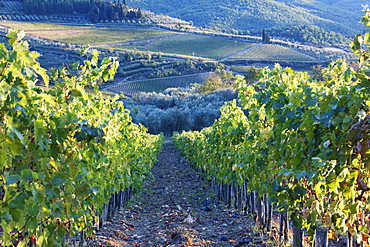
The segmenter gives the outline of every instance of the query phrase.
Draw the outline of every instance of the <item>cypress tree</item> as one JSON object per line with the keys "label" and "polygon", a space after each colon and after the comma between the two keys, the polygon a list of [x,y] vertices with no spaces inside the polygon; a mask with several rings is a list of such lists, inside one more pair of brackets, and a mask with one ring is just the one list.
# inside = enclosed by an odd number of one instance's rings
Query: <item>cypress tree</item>
{"label": "cypress tree", "polygon": [[269,43],[271,38],[270,37],[263,28],[262,35],[262,42],[265,43]]}

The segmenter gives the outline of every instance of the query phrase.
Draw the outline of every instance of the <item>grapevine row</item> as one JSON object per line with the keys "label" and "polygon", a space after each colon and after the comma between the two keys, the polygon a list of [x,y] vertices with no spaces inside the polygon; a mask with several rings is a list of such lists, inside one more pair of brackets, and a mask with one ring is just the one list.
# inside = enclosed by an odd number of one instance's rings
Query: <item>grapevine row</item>
{"label": "grapevine row", "polygon": [[[288,212],[295,228],[299,231],[306,230],[312,242],[317,227],[325,227],[333,238],[346,233],[358,243],[369,243],[370,230],[369,205],[369,133],[370,128],[369,101],[369,59],[368,50],[363,50],[364,44],[370,44],[370,30],[364,35],[357,35],[352,45],[355,55],[359,55],[360,71],[355,71],[342,59],[330,64],[323,72],[323,80],[317,81],[304,72],[298,72],[277,65],[272,69],[265,69],[260,78],[254,85],[246,85],[242,78],[239,78],[239,95],[242,107],[237,106],[236,102],[227,103],[221,110],[221,117],[210,127],[198,132],[185,132],[174,137],[177,145],[194,165],[218,179],[220,183],[243,186],[247,185],[249,191],[254,191],[260,196],[265,195],[272,201],[276,209]],[[362,21],[369,28],[370,16],[368,10]],[[303,236],[300,232],[296,236]]]}
{"label": "grapevine row", "polygon": [[192,74],[188,75],[167,77],[133,81],[117,85],[112,86],[108,88],[111,91],[118,92],[122,92],[127,95],[133,95],[137,94],[142,91],[147,92],[159,92],[171,87],[189,87],[193,83],[201,83],[205,81],[209,77],[214,73],[212,72],[206,72],[204,73]]}
{"label": "grapevine row", "polygon": [[289,48],[278,45],[267,44],[263,44],[261,45],[256,47],[248,50],[235,57],[235,58],[240,59],[253,59],[270,60],[299,61],[311,61],[315,59],[312,57],[293,50]]}
{"label": "grapevine row", "polygon": [[[10,50],[4,44],[0,44],[0,158],[1,165],[0,180],[0,246],[62,246],[67,235],[72,236],[84,231],[88,237],[93,233],[93,228],[110,196],[132,187],[137,187],[149,172],[161,147],[162,137],[147,134],[143,126],[133,124],[128,112],[117,98],[104,98],[96,86],[99,81],[112,79],[119,63],[110,57],[99,60],[97,51],[82,50],[84,54],[89,53],[91,59],[74,65],[73,72],[66,68],[54,71],[53,75],[47,75],[45,70],[37,62],[38,53],[29,51],[28,43],[22,40],[24,33],[13,30],[8,33]],[[45,89],[34,86],[40,80],[47,85],[50,81],[54,85]],[[88,95],[84,89],[87,85],[95,88],[95,95]]]}

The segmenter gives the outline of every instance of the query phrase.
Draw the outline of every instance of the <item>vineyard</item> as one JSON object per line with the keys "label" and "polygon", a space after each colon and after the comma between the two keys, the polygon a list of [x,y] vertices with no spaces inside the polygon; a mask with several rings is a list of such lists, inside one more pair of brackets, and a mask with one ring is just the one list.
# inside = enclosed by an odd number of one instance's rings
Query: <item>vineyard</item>
{"label": "vineyard", "polygon": [[[31,45],[24,40],[26,32],[0,27],[9,32],[6,39],[9,44],[0,43],[0,170],[0,246],[63,246],[91,236],[125,204],[150,173],[164,142],[163,135],[150,135],[144,126],[133,123],[130,113],[118,97],[103,96],[97,85],[112,80],[118,71],[127,80],[135,75],[161,78],[137,80],[109,86],[108,91],[132,96],[142,92],[160,92],[171,87],[187,87],[194,83],[202,83],[214,74],[224,64],[197,62],[188,58],[184,61],[162,58],[162,54],[134,50],[123,52],[105,51],[104,56],[99,56],[98,50],[76,47],[87,60],[80,59],[66,67],[47,70],[39,65],[40,53],[30,50]],[[263,68],[257,81],[252,77],[260,72],[245,66],[233,66],[232,69],[252,74],[249,82],[247,77],[237,76],[240,103],[231,100],[221,108],[221,116],[213,125],[202,130],[177,133],[173,136],[174,143],[192,165],[208,180],[219,198],[238,211],[234,221],[252,214],[265,234],[276,233],[282,245],[303,246],[307,243],[327,247],[330,239],[347,238],[347,247],[370,246],[370,173],[369,169],[370,129],[370,74],[370,9],[362,20],[367,30],[364,35],[357,35],[351,46],[358,59],[359,69],[355,71],[343,58],[330,63],[319,78],[277,64],[274,68]],[[97,28],[54,25],[7,22],[11,25],[30,27],[29,33],[40,35],[40,42],[53,37],[61,42],[102,45],[127,45],[117,41],[132,42],[131,47],[137,46],[136,40],[152,40],[141,48],[153,48],[173,54],[175,50],[194,58],[198,55],[217,59],[241,49],[247,49],[233,58],[242,60],[281,61],[314,61],[318,59],[287,47],[261,43],[248,50],[252,43],[186,34],[172,35],[166,31],[153,29],[101,27]],[[181,216],[173,211],[164,216],[154,215],[154,218]],[[204,224],[197,218],[192,218],[188,214],[187,218],[191,223]],[[325,231],[324,241],[318,237],[318,231]],[[206,205],[200,211],[208,212],[213,210]],[[215,216],[211,223],[216,225],[219,220]],[[6,1],[2,7],[6,9],[11,7]],[[293,230],[293,240],[289,235],[290,226]],[[177,211],[186,212],[177,204]],[[124,62],[122,68],[118,68],[119,62]],[[322,54],[312,49],[312,54]]]}
{"label": "vineyard", "polygon": [[[304,72],[298,72],[277,65],[272,69],[265,69],[257,83],[249,86],[239,77],[239,95],[242,107],[237,106],[235,101],[226,104],[221,110],[221,117],[210,127],[198,132],[184,132],[175,136],[175,142],[192,164],[205,173],[211,179],[218,194],[227,203],[242,211],[254,214],[266,232],[271,232],[274,211],[280,211],[280,224],[279,235],[282,243],[303,246],[307,240],[313,246],[328,246],[329,239],[335,239],[345,236],[347,240],[347,246],[369,246],[370,227],[369,210],[369,131],[370,127],[369,106],[369,61],[368,50],[362,50],[370,44],[370,30],[364,36],[357,35],[352,45],[354,54],[359,56],[360,71],[355,71],[344,61],[340,59],[332,63],[324,70],[323,80],[317,81]],[[288,216],[293,224],[293,242],[288,242]],[[326,237],[321,243],[316,234],[318,229],[324,229]],[[370,25],[370,12],[368,10],[362,21],[368,29]]]}
{"label": "vineyard", "polygon": [[131,81],[126,83],[121,84],[112,86],[106,89],[106,90],[117,93],[120,92],[124,93],[126,95],[131,96],[139,94],[141,92],[159,92],[163,91],[168,88],[184,87],[188,87],[194,83],[202,83],[214,73],[212,72],[205,72],[207,73],[202,73],[180,76],[174,76],[161,78],[157,78],[142,80]]}
{"label": "vineyard", "polygon": [[246,51],[233,57],[233,58],[237,59],[254,60],[281,61],[311,61],[315,60],[315,58],[293,50],[289,48],[278,45],[267,44],[263,44],[247,50]]}
{"label": "vineyard", "polygon": [[[134,188],[138,187],[151,168],[162,145],[162,137],[148,134],[143,126],[134,124],[128,112],[117,98],[105,98],[99,91],[95,82],[112,79],[119,63],[109,57],[99,60],[97,51],[82,50],[82,54],[90,54],[91,59],[76,63],[73,75],[66,68],[57,70],[49,76],[36,60],[39,54],[29,50],[28,42],[22,41],[25,33],[12,30],[8,34],[10,50],[0,43],[1,88],[0,93],[1,100],[0,107],[1,120],[0,125],[0,158],[2,163],[0,177],[0,246],[62,246],[67,239],[75,241],[78,235],[88,237],[126,201]],[[42,82],[47,86],[51,82],[53,86],[46,89],[35,87],[36,82]],[[84,87],[94,87],[94,95],[86,94]]]}
{"label": "vineyard", "polygon": [[155,52],[163,52],[169,54],[181,54],[196,58],[200,57],[208,60],[211,59],[217,60],[227,56],[236,52],[240,50],[245,49],[255,44],[254,43],[242,41],[243,42],[236,42],[230,38],[205,35],[194,34],[188,33],[181,33],[181,35],[175,35],[169,36],[163,39],[159,39],[148,42],[138,46],[134,44],[137,49],[146,51],[147,50]]}

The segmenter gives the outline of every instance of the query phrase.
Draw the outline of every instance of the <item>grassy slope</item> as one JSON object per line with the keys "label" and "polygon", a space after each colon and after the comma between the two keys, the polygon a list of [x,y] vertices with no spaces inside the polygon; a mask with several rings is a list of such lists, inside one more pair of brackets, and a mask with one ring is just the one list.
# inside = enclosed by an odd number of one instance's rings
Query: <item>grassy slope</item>
{"label": "grassy slope", "polygon": [[170,34],[173,32],[161,31],[153,29],[143,28],[95,28],[88,30],[81,30],[69,32],[67,36],[65,32],[41,32],[39,35],[46,38],[50,38],[55,39],[59,41],[71,43],[96,45],[108,43],[123,42],[136,40],[143,39],[154,38]]}
{"label": "grassy slope", "polygon": [[164,36],[169,34],[173,34],[173,32],[147,28],[121,28],[107,27],[95,28],[83,26],[57,25],[53,24],[31,23],[7,22],[2,25],[4,25],[23,30],[30,34],[49,39],[57,41],[71,43],[96,45],[109,43],[122,42],[144,39],[153,38]]}
{"label": "grassy slope", "polygon": [[352,12],[342,8],[340,3],[336,0],[334,4],[327,4],[328,1],[300,0],[229,0],[225,1],[217,0],[212,1],[208,0],[191,0],[187,1],[171,0],[128,0],[129,5],[135,7],[141,7],[145,9],[149,9],[156,13],[168,14],[175,17],[180,17],[186,20],[191,20],[197,25],[205,26],[206,25],[216,26],[239,29],[254,29],[305,24],[306,25],[313,24],[321,27],[328,31],[338,31],[347,34],[357,33],[361,29],[361,25],[357,24],[361,18],[361,4],[363,4],[361,0],[354,0],[340,1],[351,7],[351,10],[355,8],[358,12]]}

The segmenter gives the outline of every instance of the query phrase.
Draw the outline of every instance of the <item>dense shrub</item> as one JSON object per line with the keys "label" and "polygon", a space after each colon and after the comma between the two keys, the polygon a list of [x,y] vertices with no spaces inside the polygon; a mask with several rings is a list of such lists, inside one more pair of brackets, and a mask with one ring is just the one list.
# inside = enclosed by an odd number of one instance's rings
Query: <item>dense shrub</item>
{"label": "dense shrub", "polygon": [[224,102],[229,101],[236,98],[237,94],[234,89],[222,89],[206,95],[197,93],[197,88],[194,87],[189,89],[173,88],[168,89],[162,93],[142,93],[135,98],[126,98],[122,99],[126,108],[130,110],[134,123],[140,123],[147,127],[150,133],[163,133],[166,135],[172,135],[174,131],[179,132],[183,130],[199,130],[213,124],[214,120],[220,116],[220,109]]}

